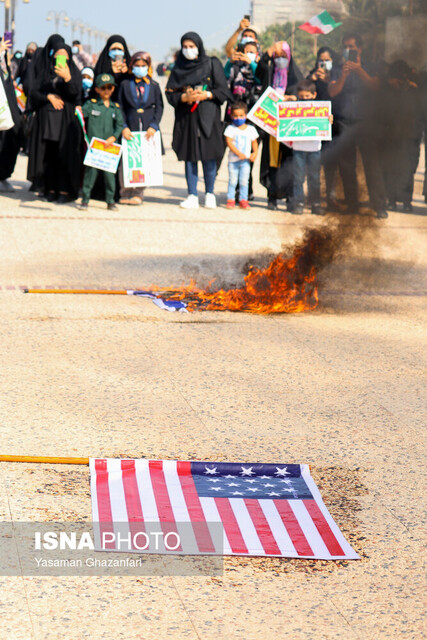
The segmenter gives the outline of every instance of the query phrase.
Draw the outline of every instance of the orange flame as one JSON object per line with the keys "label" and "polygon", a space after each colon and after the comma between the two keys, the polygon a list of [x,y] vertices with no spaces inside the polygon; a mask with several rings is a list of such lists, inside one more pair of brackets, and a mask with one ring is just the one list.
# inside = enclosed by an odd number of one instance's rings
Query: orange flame
{"label": "orange flame", "polygon": [[322,253],[321,234],[313,230],[307,232],[306,237],[295,247],[292,257],[287,257],[282,253],[278,254],[265,269],[250,267],[249,272],[245,277],[243,286],[236,289],[212,291],[208,288],[204,290],[197,288],[193,281],[189,286],[165,291],[157,288],[165,297],[187,301],[189,311],[200,310],[220,310],[241,311],[264,314],[277,313],[297,313],[315,309],[318,304],[317,264]]}

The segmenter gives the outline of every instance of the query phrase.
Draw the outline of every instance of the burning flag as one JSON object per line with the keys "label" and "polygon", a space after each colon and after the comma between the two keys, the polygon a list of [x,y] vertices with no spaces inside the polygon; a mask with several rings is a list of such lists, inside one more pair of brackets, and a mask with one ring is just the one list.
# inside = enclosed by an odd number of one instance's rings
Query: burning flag
{"label": "burning flag", "polygon": [[300,29],[314,35],[321,34],[325,35],[331,32],[342,24],[342,22],[336,23],[330,14],[325,10],[320,13],[312,18],[307,22],[299,26]]}

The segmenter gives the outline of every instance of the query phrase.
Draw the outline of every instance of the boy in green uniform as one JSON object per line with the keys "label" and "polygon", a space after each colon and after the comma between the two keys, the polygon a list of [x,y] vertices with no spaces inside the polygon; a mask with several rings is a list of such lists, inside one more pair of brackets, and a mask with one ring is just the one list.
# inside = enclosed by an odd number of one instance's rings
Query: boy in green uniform
{"label": "boy in green uniform", "polygon": [[[119,104],[110,101],[116,85],[114,78],[111,74],[104,73],[97,76],[95,80],[95,90],[99,98],[86,101],[82,108],[87,127],[88,139],[95,137],[105,140],[107,144],[113,144],[121,135],[124,122]],[[87,209],[92,189],[100,170],[86,165],[82,190],[82,200],[78,208],[83,210]],[[105,187],[105,198],[109,210],[119,210],[114,201],[116,183],[116,175],[103,170]]]}

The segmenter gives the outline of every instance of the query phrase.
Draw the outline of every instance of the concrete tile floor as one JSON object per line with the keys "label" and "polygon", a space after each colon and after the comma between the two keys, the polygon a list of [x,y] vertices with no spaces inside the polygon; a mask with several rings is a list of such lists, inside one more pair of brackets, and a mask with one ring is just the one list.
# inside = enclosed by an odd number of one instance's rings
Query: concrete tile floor
{"label": "concrete tile floor", "polygon": [[[149,190],[143,207],[121,207],[119,213],[108,213],[102,203],[93,203],[85,216],[71,206],[59,207],[39,201],[25,189],[25,158],[20,157],[13,181],[18,191],[10,196],[0,195],[1,454],[102,456],[308,462],[337,523],[361,554],[361,562],[337,563],[268,559],[225,559],[223,577],[148,576],[106,577],[0,577],[1,640],[34,640],[100,638],[231,638],[251,640],[288,635],[299,640],[422,637],[422,510],[425,407],[422,384],[425,367],[425,235],[427,210],[421,199],[422,166],[416,178],[416,215],[394,213],[375,230],[375,246],[367,242],[328,270],[319,310],[308,314],[268,317],[226,313],[167,314],[146,300],[124,297],[23,295],[19,286],[66,286],[139,287],[180,285],[195,277],[203,287],[215,276],[226,286],[242,283],[242,265],[294,241],[306,225],[324,223],[307,214],[297,219],[284,212],[267,212],[263,190],[256,185],[256,202],[251,211],[181,211],[176,205],[186,192],[181,168],[170,151],[171,113],[167,111],[164,129],[166,145],[165,187]],[[38,466],[0,463],[0,517],[5,521],[91,519],[87,468]],[[221,167],[218,183],[219,201],[225,202],[226,166]]]}

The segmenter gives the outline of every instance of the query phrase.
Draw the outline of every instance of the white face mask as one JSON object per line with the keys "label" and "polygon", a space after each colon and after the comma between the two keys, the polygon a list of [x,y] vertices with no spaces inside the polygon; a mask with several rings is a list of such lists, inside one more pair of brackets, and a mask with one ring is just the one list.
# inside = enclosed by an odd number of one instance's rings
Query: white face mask
{"label": "white face mask", "polygon": [[282,57],[280,57],[275,59],[275,66],[280,69],[284,69],[288,68],[289,64],[289,62],[288,58]]}
{"label": "white face mask", "polygon": [[249,58],[251,62],[255,62],[256,60],[257,54],[253,52],[250,52],[246,54],[248,58]]}
{"label": "white face mask", "polygon": [[193,60],[197,58],[199,54],[199,51],[197,47],[183,47],[182,49],[182,53],[187,60]]}

